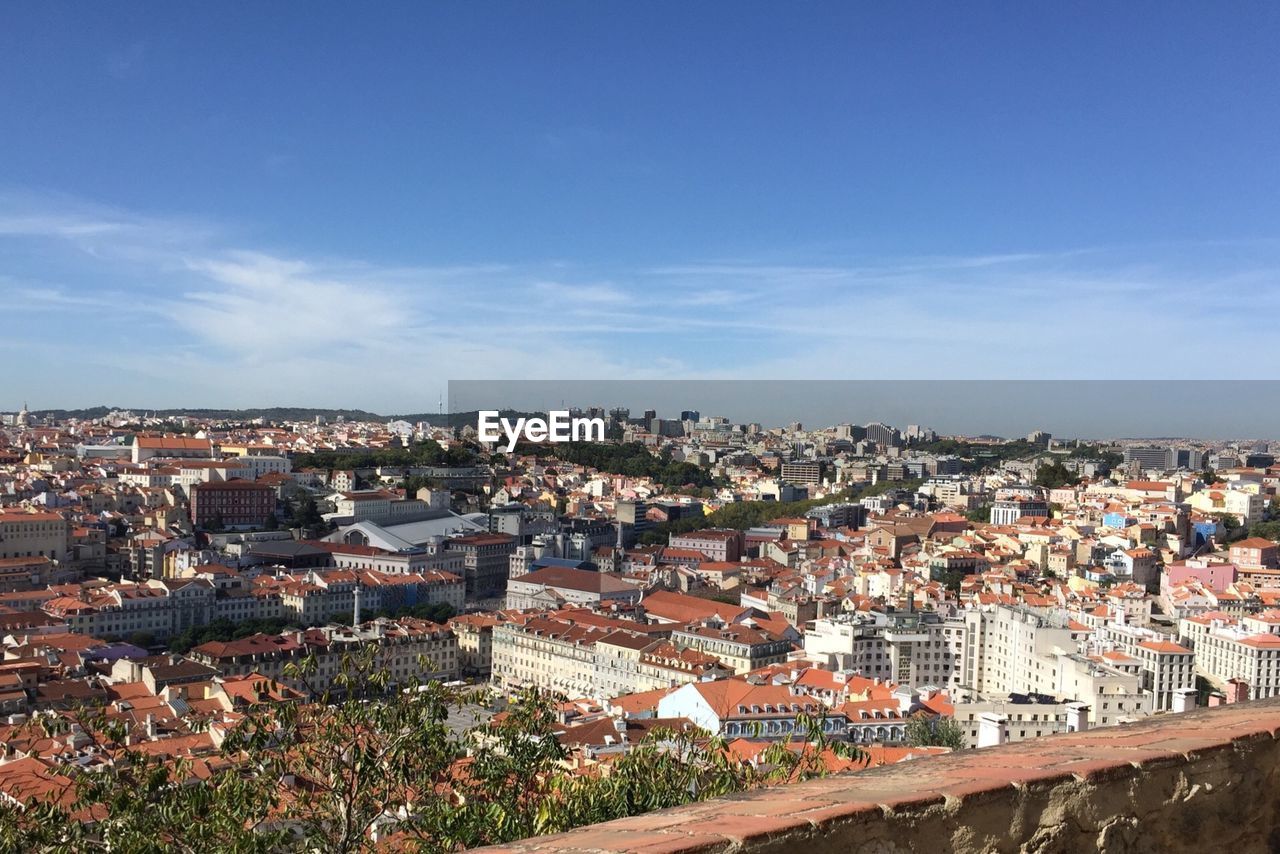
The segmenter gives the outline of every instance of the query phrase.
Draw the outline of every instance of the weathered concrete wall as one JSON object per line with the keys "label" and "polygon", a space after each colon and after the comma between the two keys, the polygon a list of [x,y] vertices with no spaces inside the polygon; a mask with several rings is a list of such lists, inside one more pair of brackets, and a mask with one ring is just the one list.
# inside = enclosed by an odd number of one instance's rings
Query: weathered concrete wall
{"label": "weathered concrete wall", "polygon": [[926,759],[695,804],[526,841],[502,849],[517,852],[703,852],[722,851],[885,854],[904,852],[1197,852],[1280,852],[1280,699],[1276,699],[1160,717],[1130,725],[1055,736],[1004,746]]}

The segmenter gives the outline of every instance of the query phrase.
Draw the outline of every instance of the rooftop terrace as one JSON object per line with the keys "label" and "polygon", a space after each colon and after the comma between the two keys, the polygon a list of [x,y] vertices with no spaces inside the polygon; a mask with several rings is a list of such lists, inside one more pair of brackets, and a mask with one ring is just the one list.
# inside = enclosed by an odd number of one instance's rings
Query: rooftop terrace
{"label": "rooftop terrace", "polygon": [[924,759],[698,803],[490,849],[517,852],[640,852],[678,854],[685,852],[850,852],[967,851],[1247,852],[1280,850],[1280,698],[1156,717],[1141,722]]}

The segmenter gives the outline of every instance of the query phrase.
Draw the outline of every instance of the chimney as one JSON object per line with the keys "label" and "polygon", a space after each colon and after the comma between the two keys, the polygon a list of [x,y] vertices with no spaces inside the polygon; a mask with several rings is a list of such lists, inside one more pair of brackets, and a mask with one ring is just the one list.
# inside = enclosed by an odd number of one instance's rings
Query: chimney
{"label": "chimney", "polygon": [[1179,713],[1189,711],[1196,707],[1197,693],[1194,688],[1177,689],[1173,694],[1172,709],[1173,713]]}
{"label": "chimney", "polygon": [[1089,729],[1089,706],[1081,702],[1070,703],[1066,707],[1066,719],[1069,732],[1081,732]]}
{"label": "chimney", "polygon": [[979,715],[979,727],[977,747],[981,748],[999,745],[1007,742],[1007,719],[995,713],[987,712]]}
{"label": "chimney", "polygon": [[153,714],[148,713],[145,718],[144,723],[144,727],[145,733],[148,739],[155,739],[157,736],[157,728]]}

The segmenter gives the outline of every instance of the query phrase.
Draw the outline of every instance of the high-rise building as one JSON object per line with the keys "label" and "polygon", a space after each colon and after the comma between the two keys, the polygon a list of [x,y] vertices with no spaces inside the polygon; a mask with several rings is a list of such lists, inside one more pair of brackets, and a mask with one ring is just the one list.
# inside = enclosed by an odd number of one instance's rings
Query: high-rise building
{"label": "high-rise building", "polygon": [[1183,469],[1191,471],[1200,471],[1203,467],[1204,457],[1201,450],[1193,448],[1178,448],[1172,450],[1172,468]]}
{"label": "high-rise building", "polygon": [[1124,449],[1123,459],[1126,464],[1136,462],[1142,469],[1165,470],[1171,468],[1171,459],[1173,453],[1171,448],[1154,446],[1146,447],[1131,446]]}
{"label": "high-rise building", "polygon": [[616,503],[615,508],[617,521],[623,527],[621,532],[624,545],[628,547],[634,545],[638,538],[652,528],[653,524],[646,516],[649,506],[646,502],[621,500]]}
{"label": "high-rise building", "polygon": [[895,446],[901,444],[901,437],[899,431],[894,427],[878,422],[873,422],[866,425],[866,438],[881,447]]}
{"label": "high-rise building", "polygon": [[782,462],[780,469],[780,480],[795,484],[817,484],[821,483],[822,464],[811,459]]}

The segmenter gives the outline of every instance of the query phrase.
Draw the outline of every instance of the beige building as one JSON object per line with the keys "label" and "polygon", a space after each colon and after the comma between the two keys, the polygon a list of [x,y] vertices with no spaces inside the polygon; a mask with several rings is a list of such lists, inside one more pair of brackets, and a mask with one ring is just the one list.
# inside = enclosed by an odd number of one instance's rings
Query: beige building
{"label": "beige building", "polygon": [[584,624],[548,614],[529,615],[519,621],[498,625],[493,628],[491,681],[495,688],[510,691],[528,687],[535,687],[561,693],[572,698],[595,696],[595,642],[613,632],[613,628]]}
{"label": "beige building", "polygon": [[534,686],[574,698],[606,699],[620,695],[727,677],[731,673],[730,666],[711,655],[673,643],[661,627],[602,617],[577,608],[559,611],[520,615],[511,622],[495,625],[492,630],[492,685],[505,691]]}
{"label": "beige building", "polygon": [[1180,640],[1194,652],[1195,672],[1223,688],[1229,680],[1238,680],[1248,684],[1250,699],[1260,699],[1280,695],[1280,611],[1273,610],[1238,619],[1216,611],[1179,620]]}
{"label": "beige building", "polygon": [[1153,694],[1143,689],[1142,671],[1137,665],[1126,669],[1110,665],[1104,656],[1085,656],[1078,651],[1087,632],[1071,625],[1063,616],[1043,613],[1019,606],[1000,606],[990,611],[970,610],[965,615],[967,633],[963,685],[984,697],[1020,694],[1039,694],[1065,701],[1078,700],[1088,705],[1090,726],[1105,726],[1145,716],[1154,712]]}
{"label": "beige building", "polygon": [[620,575],[556,566],[537,570],[509,580],[506,597],[506,608],[511,609],[554,608],[568,605],[594,608],[609,604],[634,604],[640,601],[643,592],[641,588],[624,580]]}
{"label": "beige building", "polygon": [[785,661],[793,648],[792,642],[762,630],[739,624],[691,626],[672,631],[671,640],[677,647],[696,650],[719,659],[735,673],[740,674],[765,666]]}
{"label": "beige building", "polygon": [[[406,618],[397,620],[379,619],[354,628],[332,626],[274,635],[256,635],[227,642],[210,642],[193,648],[189,656],[193,661],[215,668],[221,676],[242,676],[257,673],[299,691],[318,693],[330,687],[342,668],[342,659],[370,647],[376,647],[376,667],[387,670],[395,683],[435,680],[445,681],[457,678],[460,662],[457,641],[449,627],[422,620]],[[286,668],[309,657],[315,657],[315,670],[302,678],[286,675]]]}
{"label": "beige building", "polygon": [[137,584],[121,583],[94,588],[83,587],[79,596],[60,596],[47,602],[43,608],[46,613],[66,621],[70,631],[102,638],[126,638],[137,632],[148,633],[161,640],[183,633],[186,629],[208,624],[214,615],[215,593],[213,583],[199,579],[166,579]]}
{"label": "beige building", "polygon": [[836,669],[849,670],[867,677],[897,682],[915,687],[934,686],[951,690],[961,686],[968,632],[962,619],[941,619],[934,614],[869,612],[844,614],[816,619],[804,632],[804,646],[807,656]]}
{"label": "beige building", "polygon": [[71,540],[71,524],[59,514],[45,511],[20,511],[0,511],[0,559],[44,556],[52,560],[62,561],[67,558]]}
{"label": "beige building", "polygon": [[725,678],[732,675],[732,670],[715,657],[687,648],[681,649],[669,641],[619,629],[594,642],[595,668],[593,697],[604,699],[634,693],[673,687],[694,682]]}
{"label": "beige building", "polygon": [[1014,694],[953,703],[953,719],[963,732],[967,747],[972,748],[1002,743],[1014,743],[1057,733],[1078,731],[1088,727],[1087,704],[1076,701],[1065,701],[1042,695]]}
{"label": "beige building", "polygon": [[450,619],[449,624],[457,639],[460,659],[460,675],[471,677],[489,677],[492,667],[493,629],[507,620],[499,613],[480,613],[458,616]]}
{"label": "beige building", "polygon": [[1242,524],[1252,524],[1262,520],[1265,503],[1263,497],[1255,492],[1249,492],[1241,489],[1227,488],[1209,488],[1191,494],[1186,500],[1192,508],[1206,514],[1226,513],[1233,516]]}

